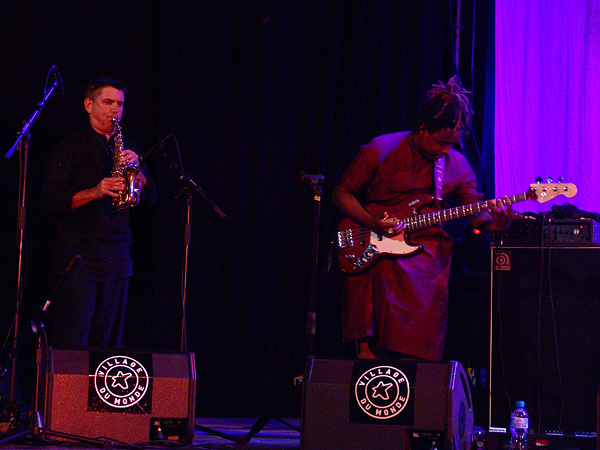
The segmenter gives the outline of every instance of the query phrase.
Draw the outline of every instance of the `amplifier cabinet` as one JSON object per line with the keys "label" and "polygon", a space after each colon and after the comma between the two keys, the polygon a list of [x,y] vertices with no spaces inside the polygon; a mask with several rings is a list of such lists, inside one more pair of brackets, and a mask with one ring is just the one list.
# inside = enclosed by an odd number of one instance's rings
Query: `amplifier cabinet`
{"label": "amplifier cabinet", "polygon": [[129,350],[61,350],[48,347],[46,353],[46,371],[44,420],[47,430],[92,438],[100,437],[132,444],[161,439],[190,443],[193,439],[196,376],[194,353],[159,353]]}
{"label": "amplifier cabinet", "polygon": [[511,413],[517,400],[525,400],[531,429],[538,433],[544,433],[549,430],[560,430],[567,434],[579,432],[591,432],[595,431],[596,409],[595,401],[600,383],[600,247],[575,247],[565,248],[504,246],[492,248],[491,261],[492,286],[490,303],[491,337],[489,371],[490,403],[489,408],[489,425],[495,427],[508,427]]}

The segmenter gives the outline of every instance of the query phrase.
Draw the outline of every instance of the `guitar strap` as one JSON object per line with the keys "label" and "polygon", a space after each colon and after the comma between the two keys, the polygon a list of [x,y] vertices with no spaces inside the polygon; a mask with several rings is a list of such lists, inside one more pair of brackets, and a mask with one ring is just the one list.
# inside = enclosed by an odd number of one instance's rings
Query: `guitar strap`
{"label": "guitar strap", "polygon": [[436,201],[439,207],[442,201],[443,191],[444,173],[445,165],[445,157],[443,156],[434,162],[434,176],[436,199]]}

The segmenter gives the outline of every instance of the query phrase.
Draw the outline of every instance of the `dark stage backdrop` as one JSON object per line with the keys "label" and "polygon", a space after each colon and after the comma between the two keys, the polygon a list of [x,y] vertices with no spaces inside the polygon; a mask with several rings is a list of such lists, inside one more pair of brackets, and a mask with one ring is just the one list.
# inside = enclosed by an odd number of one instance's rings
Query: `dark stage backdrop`
{"label": "dark stage backdrop", "polygon": [[[145,150],[167,134],[175,135],[163,145],[166,158],[159,153],[149,158],[149,167],[159,186],[159,201],[151,211],[133,210],[135,274],[132,280],[125,338],[126,347],[180,350],[182,273],[185,250],[186,197],[176,173],[168,161],[175,161],[228,216],[222,220],[200,194],[192,196],[187,299],[187,349],[196,355],[198,382],[198,416],[259,416],[274,398],[275,414],[299,414],[299,390],[293,388],[293,377],[302,374],[309,349],[305,326],[310,294],[311,245],[315,205],[313,189],[300,182],[300,171],[325,176],[320,213],[318,288],[316,298],[317,325],[313,353],[326,358],[345,355],[339,336],[340,274],[334,263],[328,271],[328,255],[337,217],[329,199],[335,181],[362,144],[379,134],[408,129],[416,107],[433,81],[449,79],[453,72],[452,2],[438,1],[281,1],[125,2],[12,2],[0,6],[2,120],[0,143],[7,151],[21,125],[42,98],[47,70],[57,64],[64,82],[64,94],[51,97],[31,131],[27,191],[27,222],[24,247],[22,320],[28,321],[51,292],[50,261],[54,223],[41,212],[39,197],[44,161],[58,140],[85,122],[82,87],[89,78],[105,74],[120,78],[129,88],[122,125],[124,134],[137,140]],[[461,75],[467,89],[474,85],[475,139],[466,140],[465,150],[486,189],[493,195],[493,162],[492,143],[482,147],[488,30],[488,2],[477,2],[474,72],[470,62],[473,1],[462,2]],[[19,154],[0,164],[3,208],[1,219],[2,259],[2,332],[6,334],[14,312],[17,262],[16,225]],[[485,355],[450,342],[448,357],[485,361]],[[459,341],[473,331],[459,318],[449,333]],[[22,345],[22,379],[28,378],[29,345]],[[477,290],[460,301],[487,302],[487,293]]]}

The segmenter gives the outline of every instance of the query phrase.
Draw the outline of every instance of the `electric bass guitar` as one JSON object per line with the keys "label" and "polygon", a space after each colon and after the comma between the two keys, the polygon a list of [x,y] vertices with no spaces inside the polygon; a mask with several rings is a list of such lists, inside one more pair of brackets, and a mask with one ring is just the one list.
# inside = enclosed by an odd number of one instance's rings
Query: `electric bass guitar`
{"label": "electric bass guitar", "polygon": [[[399,256],[409,256],[419,252],[424,248],[421,244],[412,244],[409,239],[410,232],[420,230],[430,226],[451,220],[469,216],[485,211],[485,207],[493,208],[491,201],[484,201],[443,210],[420,214],[422,208],[433,203],[435,196],[428,194],[421,194],[410,197],[399,204],[392,207],[374,204],[366,206],[367,211],[372,214],[380,214],[387,211],[390,216],[394,216],[404,221],[405,229],[396,236],[388,237],[383,234],[377,233],[357,224],[349,218],[345,218],[339,223],[337,236],[338,252],[338,262],[342,271],[350,274],[359,272],[368,267],[382,255]],[[577,193],[577,187],[573,184],[552,183],[554,184],[532,184],[525,193],[509,197],[512,204],[526,200],[536,201],[543,203],[561,195],[572,197]]]}

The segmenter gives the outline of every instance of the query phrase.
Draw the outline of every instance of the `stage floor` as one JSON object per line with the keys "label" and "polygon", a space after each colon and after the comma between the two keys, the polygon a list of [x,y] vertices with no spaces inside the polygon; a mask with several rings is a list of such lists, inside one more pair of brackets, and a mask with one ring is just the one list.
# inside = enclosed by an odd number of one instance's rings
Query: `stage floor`
{"label": "stage floor", "polygon": [[[195,423],[201,429],[196,429],[193,444],[188,446],[180,446],[175,443],[166,442],[163,446],[160,442],[139,446],[119,446],[115,444],[114,448],[126,448],[130,449],[141,448],[195,449],[199,450],[208,449],[222,450],[229,449],[265,450],[290,449],[300,449],[300,419],[269,420],[264,427],[251,433],[252,427],[257,424],[258,418],[196,418]],[[91,444],[67,443],[57,443],[35,442],[30,439],[22,439],[0,444],[0,448],[24,450],[42,448],[45,450],[102,448]],[[0,441],[8,436],[0,434]]]}
{"label": "stage floor", "polygon": [[[238,442],[226,438],[218,437],[196,429],[194,441],[194,445],[208,445],[208,448],[228,448],[267,449],[300,449],[300,419],[294,419],[270,420],[262,429],[251,432],[253,426],[257,424],[257,418],[240,418],[236,419],[196,419],[196,425],[220,432],[235,438]],[[247,444],[242,444],[246,438],[250,438]],[[216,444],[222,446],[209,447]]]}

